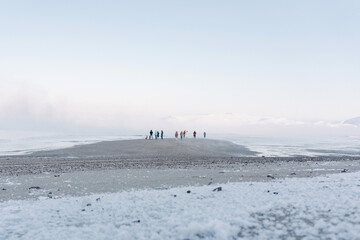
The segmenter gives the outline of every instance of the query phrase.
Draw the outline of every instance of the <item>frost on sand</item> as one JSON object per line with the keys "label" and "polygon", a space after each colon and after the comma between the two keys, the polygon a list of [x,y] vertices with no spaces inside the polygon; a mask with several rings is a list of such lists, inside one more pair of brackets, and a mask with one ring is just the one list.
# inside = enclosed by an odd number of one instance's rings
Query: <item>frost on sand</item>
{"label": "frost on sand", "polygon": [[269,182],[243,183],[234,183],[222,184],[222,191],[212,191],[216,186],[191,187],[162,190],[142,190],[109,194],[96,194],[83,197],[70,197],[59,199],[48,199],[17,201],[9,201],[0,203],[0,239],[13,239],[17,238],[28,239],[236,239],[240,238],[249,239],[360,239],[360,173],[345,173],[336,175],[304,179],[288,179]]}

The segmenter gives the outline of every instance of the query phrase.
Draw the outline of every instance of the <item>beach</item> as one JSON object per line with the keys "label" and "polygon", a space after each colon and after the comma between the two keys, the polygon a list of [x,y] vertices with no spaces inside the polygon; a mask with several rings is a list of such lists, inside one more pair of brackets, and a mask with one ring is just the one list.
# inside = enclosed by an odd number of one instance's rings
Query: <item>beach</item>
{"label": "beach", "polygon": [[0,238],[5,239],[19,238],[24,239],[84,239],[111,239],[115,238],[142,239],[264,239],[282,238],[301,239],[326,238],[358,239],[360,219],[357,203],[360,186],[359,178],[360,164],[359,157],[337,156],[310,157],[306,156],[292,157],[259,157],[245,146],[237,145],[227,141],[207,139],[163,140],[142,140],[108,141],[16,156],[4,156],[0,158],[0,213],[3,217],[0,221]]}
{"label": "beach", "polygon": [[[255,153],[244,146],[237,145],[227,141],[208,139],[191,139],[177,140],[173,139],[155,140],[141,140],[108,141],[62,149],[36,152],[28,155],[0,157],[0,187],[7,190],[0,191],[0,201],[45,197],[51,192],[53,197],[72,196],[81,196],[93,193],[117,192],[133,189],[163,189],[182,186],[196,186],[216,184],[231,182],[270,181],[274,179],[311,177],[334,173],[360,171],[360,160],[356,157],[256,157]],[[42,190],[34,191],[28,191],[32,187],[38,187]]]}

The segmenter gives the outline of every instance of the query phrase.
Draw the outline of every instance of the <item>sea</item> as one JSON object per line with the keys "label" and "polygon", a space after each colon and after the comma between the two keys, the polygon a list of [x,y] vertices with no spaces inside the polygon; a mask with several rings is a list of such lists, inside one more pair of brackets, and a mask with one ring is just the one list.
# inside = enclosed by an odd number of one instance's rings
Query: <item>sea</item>
{"label": "sea", "polygon": [[[360,156],[360,136],[324,137],[320,138],[308,137],[258,137],[235,135],[223,135],[219,134],[213,135],[209,132],[206,138],[218,139],[230,141],[236,144],[242,145],[255,152],[257,156],[276,157],[305,156]],[[48,133],[33,133],[29,132],[23,133],[4,133],[0,132],[0,156],[26,155],[38,151],[58,149],[72,147],[76,145],[81,145],[105,141],[140,139],[144,139],[146,135],[128,135],[74,134]],[[168,138],[173,136],[164,136]]]}

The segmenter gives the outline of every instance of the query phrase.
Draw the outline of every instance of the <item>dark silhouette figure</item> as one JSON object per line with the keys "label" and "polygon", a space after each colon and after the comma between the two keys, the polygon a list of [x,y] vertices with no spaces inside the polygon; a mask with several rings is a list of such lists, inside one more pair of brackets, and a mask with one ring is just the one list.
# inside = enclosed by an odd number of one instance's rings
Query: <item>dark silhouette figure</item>
{"label": "dark silhouette figure", "polygon": [[150,134],[149,139],[152,139],[153,135],[153,131],[151,130],[150,129]]}
{"label": "dark silhouette figure", "polygon": [[163,134],[164,134],[163,130],[161,130],[161,139],[163,139]]}

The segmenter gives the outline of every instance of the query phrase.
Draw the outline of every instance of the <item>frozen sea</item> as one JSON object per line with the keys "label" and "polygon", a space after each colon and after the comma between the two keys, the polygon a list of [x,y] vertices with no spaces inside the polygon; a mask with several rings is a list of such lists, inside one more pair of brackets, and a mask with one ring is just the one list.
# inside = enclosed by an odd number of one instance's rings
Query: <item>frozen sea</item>
{"label": "frozen sea", "polygon": [[[325,138],[311,138],[257,137],[253,137],[234,135],[214,135],[208,133],[209,138],[228,140],[247,147],[251,150],[258,152],[258,156],[276,157],[295,156],[360,156],[360,136],[329,137]],[[0,132],[0,156],[8,156],[25,154],[43,150],[48,150],[71,147],[77,145],[93,143],[103,141],[137,139],[145,138],[145,135],[97,135],[75,134],[55,134],[33,133],[8,133]],[[165,137],[174,137],[167,135],[165,134]]]}
{"label": "frozen sea", "polygon": [[[8,201],[0,203],[0,239],[146,239],[360,239],[360,172],[355,172],[308,178],[277,179],[270,182],[251,182],[233,183],[196,187],[182,187],[160,190],[139,190],[105,194],[96,194],[80,197],[65,197],[57,199],[44,197],[37,200]],[[219,186],[222,191],[217,191]]]}

